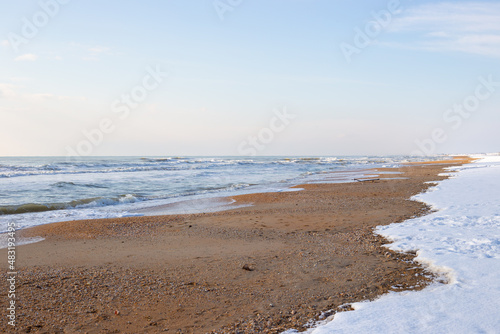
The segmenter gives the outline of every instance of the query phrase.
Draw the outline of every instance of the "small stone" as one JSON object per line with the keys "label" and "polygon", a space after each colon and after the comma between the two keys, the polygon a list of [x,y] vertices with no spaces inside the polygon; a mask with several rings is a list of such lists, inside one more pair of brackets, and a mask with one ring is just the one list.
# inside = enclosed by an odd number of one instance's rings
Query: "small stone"
{"label": "small stone", "polygon": [[249,266],[251,265],[246,264],[242,266],[242,269],[249,271],[253,271],[254,269]]}

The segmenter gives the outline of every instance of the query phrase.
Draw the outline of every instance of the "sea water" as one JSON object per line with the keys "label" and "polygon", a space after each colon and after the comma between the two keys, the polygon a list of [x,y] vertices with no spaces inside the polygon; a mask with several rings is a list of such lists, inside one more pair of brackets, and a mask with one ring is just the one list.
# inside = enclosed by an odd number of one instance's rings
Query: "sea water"
{"label": "sea water", "polygon": [[[120,217],[158,213],[165,214],[214,211],[228,206],[213,199],[240,194],[276,191],[287,191],[294,185],[316,182],[349,182],[362,175],[369,168],[398,166],[401,162],[416,161],[422,158],[403,156],[367,157],[0,157],[0,232],[6,232],[8,222],[15,221],[18,229],[48,223],[71,220]],[[171,203],[192,203],[188,205],[172,205],[172,211],[154,209]],[[441,157],[426,157],[427,160]]]}

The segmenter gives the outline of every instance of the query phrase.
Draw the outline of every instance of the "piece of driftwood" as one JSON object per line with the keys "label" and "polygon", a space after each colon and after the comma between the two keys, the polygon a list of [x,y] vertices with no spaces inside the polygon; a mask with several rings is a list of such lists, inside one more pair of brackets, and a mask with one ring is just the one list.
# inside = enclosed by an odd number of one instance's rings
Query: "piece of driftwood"
{"label": "piece of driftwood", "polygon": [[359,182],[363,182],[376,181],[380,180],[379,178],[363,179],[354,178],[356,179],[353,179]]}

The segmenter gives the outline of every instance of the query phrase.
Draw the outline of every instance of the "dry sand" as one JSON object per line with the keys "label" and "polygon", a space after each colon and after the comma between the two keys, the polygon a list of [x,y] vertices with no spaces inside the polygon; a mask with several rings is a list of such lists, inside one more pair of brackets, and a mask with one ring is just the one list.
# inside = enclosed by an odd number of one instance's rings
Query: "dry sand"
{"label": "dry sand", "polygon": [[[431,185],[423,182],[440,180],[446,177],[438,176],[444,167],[469,162],[465,158],[429,164],[413,164],[397,169],[385,169],[384,172],[399,172],[403,174],[382,174],[377,181],[336,184],[299,185],[304,191],[246,195],[233,197],[239,205],[252,202],[253,206],[215,213],[80,221],[44,225],[18,232],[26,237],[43,236],[45,241],[17,247],[18,275],[16,285],[17,325],[14,331],[7,323],[6,316],[0,323],[1,332],[79,333],[276,333],[289,328],[303,329],[309,321],[349,308],[348,303],[374,298],[390,290],[421,289],[433,279],[432,275],[413,262],[414,254],[394,253],[381,246],[387,241],[373,234],[373,227],[398,222],[427,213],[428,209],[424,204],[409,200],[411,196],[426,190]],[[3,305],[7,305],[7,288],[1,291]],[[3,261],[2,281],[6,279],[7,261]],[[1,257],[7,259],[6,250],[0,250]],[[396,176],[405,179],[389,179]]]}

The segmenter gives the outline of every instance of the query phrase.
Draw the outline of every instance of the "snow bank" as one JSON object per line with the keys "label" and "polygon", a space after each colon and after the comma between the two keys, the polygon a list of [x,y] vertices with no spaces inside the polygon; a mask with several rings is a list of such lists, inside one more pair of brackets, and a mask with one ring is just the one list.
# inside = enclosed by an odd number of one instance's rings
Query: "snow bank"
{"label": "snow bank", "polygon": [[424,201],[439,210],[435,213],[398,224],[379,227],[376,232],[394,241],[389,248],[402,251],[418,250],[417,260],[428,265],[434,270],[443,274],[448,280],[448,284],[435,283],[420,292],[413,291],[398,293],[392,292],[372,302],[353,303],[355,311],[339,313],[329,322],[310,331],[314,334],[339,333],[500,333],[500,156],[482,155],[480,161],[457,168],[458,172],[451,178],[443,181],[426,193],[418,195],[416,199]]}

